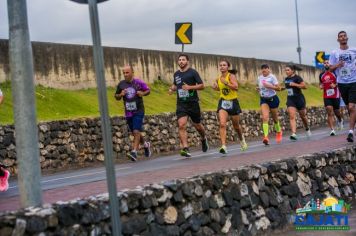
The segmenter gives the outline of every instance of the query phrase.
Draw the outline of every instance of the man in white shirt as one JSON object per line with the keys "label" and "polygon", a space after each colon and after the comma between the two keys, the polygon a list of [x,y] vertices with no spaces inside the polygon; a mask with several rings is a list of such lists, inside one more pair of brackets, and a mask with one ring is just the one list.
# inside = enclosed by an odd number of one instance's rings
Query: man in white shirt
{"label": "man in white shirt", "polygon": [[339,43],[340,47],[332,52],[329,59],[330,67],[331,71],[334,71],[337,77],[337,81],[340,93],[348,109],[350,117],[349,128],[349,132],[347,138],[347,142],[353,142],[354,137],[353,132],[355,124],[356,118],[356,110],[355,106],[356,102],[356,48],[352,48],[348,46],[348,39],[346,31],[339,31],[337,40]]}

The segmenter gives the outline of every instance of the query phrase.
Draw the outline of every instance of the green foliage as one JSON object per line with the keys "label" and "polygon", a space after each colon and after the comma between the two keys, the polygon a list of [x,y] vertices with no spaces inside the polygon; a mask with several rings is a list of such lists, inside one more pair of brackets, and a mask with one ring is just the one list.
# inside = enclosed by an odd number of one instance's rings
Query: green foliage
{"label": "green foliage", "polygon": [[[95,117],[99,116],[99,111],[97,93],[96,89],[75,90],[77,91],[48,88],[41,86],[36,86],[36,97],[37,117],[38,121],[60,120],[84,117]],[[176,107],[176,94],[170,95],[168,93],[169,84],[160,81],[156,81],[150,85],[151,91],[150,96],[144,97],[146,114],[156,114],[164,112],[174,112]],[[259,97],[254,85],[248,84],[241,84],[238,92],[239,100],[242,109],[254,110],[259,109]],[[0,107],[0,124],[9,124],[13,123],[13,114],[11,84],[8,82],[0,84],[0,87],[4,95],[4,102]],[[219,97],[219,92],[215,91],[210,87],[206,87],[204,90],[199,92],[202,110],[208,111],[212,111],[216,110],[217,104]],[[309,85],[307,90],[302,90],[307,100],[307,106],[320,106],[323,104],[322,93],[317,86]],[[111,116],[119,115],[123,115],[123,102],[114,100],[115,88],[108,88],[107,91],[109,110]],[[286,95],[286,90],[278,93],[281,100],[281,107],[285,107]]]}

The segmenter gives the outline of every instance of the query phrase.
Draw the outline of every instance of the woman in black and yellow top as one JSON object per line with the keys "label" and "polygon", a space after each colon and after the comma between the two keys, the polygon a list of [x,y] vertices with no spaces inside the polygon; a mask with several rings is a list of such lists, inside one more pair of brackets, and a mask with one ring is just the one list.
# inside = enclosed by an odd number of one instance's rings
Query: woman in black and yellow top
{"label": "woman in black and yellow top", "polygon": [[241,146],[241,150],[246,150],[248,147],[243,136],[241,128],[239,122],[239,114],[241,113],[241,109],[237,98],[237,94],[238,86],[237,79],[235,75],[229,72],[230,63],[226,60],[222,60],[219,64],[221,75],[216,81],[213,85],[214,90],[220,91],[220,98],[217,111],[218,113],[220,125],[220,137],[222,146],[219,150],[220,153],[225,154],[227,153],[226,142],[226,127],[229,115],[231,116],[232,124],[238,135],[240,142]]}

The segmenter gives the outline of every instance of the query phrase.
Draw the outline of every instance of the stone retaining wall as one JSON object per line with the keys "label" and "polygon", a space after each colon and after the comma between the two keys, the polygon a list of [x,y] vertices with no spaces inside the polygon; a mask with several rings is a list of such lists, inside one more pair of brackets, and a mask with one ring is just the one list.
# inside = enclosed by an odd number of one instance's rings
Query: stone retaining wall
{"label": "stone retaining wall", "polygon": [[[48,122],[39,124],[39,135],[40,157],[41,168],[45,170],[58,170],[98,163],[104,161],[103,149],[101,136],[100,119],[85,118],[84,119]],[[154,154],[165,153],[179,150],[179,141],[176,116],[170,113],[153,116],[146,116],[144,126],[146,139],[150,141]],[[0,126],[0,161],[7,165],[12,174],[16,174],[17,172],[14,130],[13,124],[6,126]],[[126,154],[129,150],[131,141],[133,137],[129,135],[124,117],[112,117],[114,154],[117,161],[126,160]],[[244,111],[241,116],[241,122],[246,139],[250,140],[262,135],[260,115],[259,111]],[[206,128],[209,142],[212,147],[220,145],[218,120],[215,112],[203,112],[203,122]],[[325,125],[325,113],[324,108],[313,107],[308,109],[308,117],[312,127],[321,125]],[[188,126],[188,140],[192,147],[201,147],[200,136],[190,124]],[[284,109],[280,110],[281,125],[284,130],[289,130],[289,119]],[[235,143],[237,139],[233,130],[232,125],[228,125],[228,140]],[[301,122],[298,120],[298,127],[302,127]]]}
{"label": "stone retaining wall", "polygon": [[[95,88],[96,84],[93,59],[93,51],[91,46],[36,42],[32,42],[34,67],[35,83],[48,87],[67,89]],[[116,86],[120,80],[124,79],[121,69],[124,65],[129,63],[133,65],[135,75],[141,78],[146,82],[151,83],[159,79],[172,84],[173,78],[173,73],[178,69],[177,60],[178,52],[110,47],[103,47],[104,65],[104,71],[107,86]],[[222,58],[228,59],[231,63],[232,67],[237,69],[237,76],[240,83],[251,83],[255,84],[259,73],[261,64],[268,63],[273,72],[280,81],[285,77],[284,67],[290,63],[261,59],[236,57],[198,53],[189,53],[191,63],[193,68],[197,69],[202,79],[206,85],[211,85],[220,74],[218,66],[219,62]],[[8,40],[0,39],[0,82],[10,80],[9,65]],[[297,73],[308,83],[319,83],[319,74],[321,71],[312,66],[302,65],[303,70]]]}
{"label": "stone retaining wall", "polygon": [[[256,165],[249,166],[177,180],[168,181],[118,193],[120,208],[123,235],[167,236],[190,235],[202,236],[219,235],[254,235],[282,228],[291,223],[296,207],[305,205],[311,198],[318,198],[322,199],[328,196],[332,196],[348,201],[355,196],[356,188],[356,166],[355,145],[325,153],[319,153]],[[66,202],[60,202],[40,208],[31,208],[14,212],[3,213],[0,217],[0,235],[4,236],[17,235],[110,235],[110,220],[107,194]]]}

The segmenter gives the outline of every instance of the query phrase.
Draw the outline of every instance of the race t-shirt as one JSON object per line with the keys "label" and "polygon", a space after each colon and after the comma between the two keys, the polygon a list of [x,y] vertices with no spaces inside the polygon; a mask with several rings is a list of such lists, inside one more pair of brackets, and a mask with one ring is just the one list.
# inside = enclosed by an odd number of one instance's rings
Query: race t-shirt
{"label": "race t-shirt", "polygon": [[268,83],[274,85],[278,85],[278,81],[276,77],[272,74],[270,74],[266,76],[266,77],[262,75],[259,75],[257,81],[259,89],[260,95],[261,97],[268,98],[272,97],[276,95],[276,91],[273,89],[267,88],[262,84],[264,83]]}
{"label": "race t-shirt", "polygon": [[302,95],[302,93],[301,89],[294,86],[290,86],[290,83],[293,82],[299,84],[303,82],[303,80],[300,76],[296,75],[293,75],[295,76],[285,78],[285,80],[284,81],[288,96],[298,96]]}
{"label": "race t-shirt", "polygon": [[131,82],[129,82],[125,80],[120,81],[120,82],[117,87],[116,94],[120,94],[124,89],[128,90],[123,98],[125,109],[125,116],[127,117],[131,117],[136,113],[140,112],[144,112],[144,108],[143,99],[142,97],[137,96],[137,91],[141,91],[145,92],[145,91],[149,90],[149,88],[145,82],[137,78],[133,78]]}
{"label": "race t-shirt", "polygon": [[336,86],[336,75],[333,73],[329,71],[325,71],[321,73],[320,72],[319,79],[321,85],[322,83],[323,87],[323,97],[326,98],[338,98],[340,97],[338,88],[336,87],[332,88],[331,85],[331,84],[335,84]]}
{"label": "race t-shirt", "polygon": [[203,84],[203,82],[200,77],[197,71],[191,68],[187,69],[189,70],[183,72],[179,71],[179,70],[174,73],[174,84],[177,88],[177,102],[186,102],[199,101],[199,99],[198,94],[196,90],[183,90],[182,87],[184,84],[188,85],[192,85]]}
{"label": "race t-shirt", "polygon": [[338,68],[334,71],[337,76],[337,82],[340,83],[352,83],[356,82],[356,48],[350,48],[346,50],[339,49],[332,51],[330,55],[329,62],[332,66],[336,64],[340,61],[344,61],[345,63],[343,67],[339,68]]}

